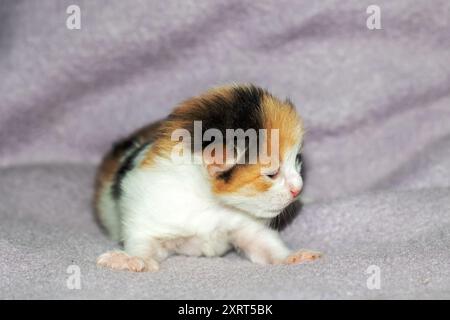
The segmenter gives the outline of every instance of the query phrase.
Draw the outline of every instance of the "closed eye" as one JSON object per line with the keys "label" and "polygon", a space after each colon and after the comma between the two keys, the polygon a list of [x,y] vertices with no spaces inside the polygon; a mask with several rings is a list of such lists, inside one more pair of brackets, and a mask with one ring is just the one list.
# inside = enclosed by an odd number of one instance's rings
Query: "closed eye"
{"label": "closed eye", "polygon": [[303,160],[302,158],[302,154],[300,153],[298,153],[296,157],[296,164],[302,164]]}

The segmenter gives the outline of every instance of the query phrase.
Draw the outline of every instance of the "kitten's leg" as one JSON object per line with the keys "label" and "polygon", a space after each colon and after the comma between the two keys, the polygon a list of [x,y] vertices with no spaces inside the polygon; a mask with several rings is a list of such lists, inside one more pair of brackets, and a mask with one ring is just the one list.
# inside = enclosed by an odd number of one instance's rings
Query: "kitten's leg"
{"label": "kitten's leg", "polygon": [[259,226],[250,226],[237,230],[232,233],[232,242],[239,250],[243,251],[252,262],[263,264],[296,264],[317,259],[322,255],[318,252],[303,250],[293,252],[284,244],[279,235],[279,233],[266,227],[257,225]]}
{"label": "kitten's leg", "polygon": [[167,256],[166,251],[160,246],[159,242],[153,239],[147,239],[138,241],[135,239],[130,239],[125,241],[125,251],[111,251],[101,254],[97,260],[97,265],[117,270],[126,270],[136,272],[154,272],[159,270],[159,262]]}

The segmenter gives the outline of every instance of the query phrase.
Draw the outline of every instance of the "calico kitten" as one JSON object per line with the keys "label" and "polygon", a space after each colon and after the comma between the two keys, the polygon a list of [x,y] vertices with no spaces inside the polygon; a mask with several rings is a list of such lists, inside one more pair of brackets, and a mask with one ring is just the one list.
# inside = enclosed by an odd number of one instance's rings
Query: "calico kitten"
{"label": "calico kitten", "polygon": [[[303,122],[290,101],[280,101],[265,90],[251,85],[235,86],[217,88],[183,102],[165,119],[144,128],[114,146],[101,165],[97,176],[95,204],[99,220],[114,240],[123,241],[125,251],[112,251],[102,254],[97,261],[98,265],[115,269],[135,271],[155,271],[159,269],[159,263],[171,254],[178,254],[194,256],[220,256],[233,248],[243,253],[253,262],[263,264],[294,264],[319,258],[321,253],[304,250],[291,251],[283,242],[277,232],[269,227],[271,220],[279,215],[284,208],[296,200],[302,188],[301,167],[301,150],[303,135]],[[174,160],[173,149],[181,142],[173,137],[175,130],[195,135],[195,123],[201,123],[201,138],[210,128],[225,137],[228,129],[256,130],[257,134],[258,152],[267,147],[273,161],[263,163],[258,153],[251,155],[249,149],[256,144],[245,138],[240,147],[229,141],[202,140],[199,146],[189,140],[182,143],[189,146],[188,153],[206,161],[200,163],[192,161],[179,162]],[[218,147],[207,155],[205,151],[213,142]]]}

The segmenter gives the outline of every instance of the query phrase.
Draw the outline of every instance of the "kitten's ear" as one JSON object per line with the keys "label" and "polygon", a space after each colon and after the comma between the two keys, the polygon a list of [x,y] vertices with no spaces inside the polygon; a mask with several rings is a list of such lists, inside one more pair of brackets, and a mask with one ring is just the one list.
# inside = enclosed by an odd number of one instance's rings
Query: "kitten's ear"
{"label": "kitten's ear", "polygon": [[216,177],[220,174],[231,169],[234,165],[226,164],[209,164],[206,166],[208,174],[212,177]]}
{"label": "kitten's ear", "polygon": [[211,177],[215,177],[220,174],[233,168],[236,164],[245,163],[241,161],[245,160],[245,150],[240,150],[234,147],[233,149],[227,150],[226,146],[219,144],[212,144],[206,147],[203,152],[203,158],[206,165],[207,172]]}

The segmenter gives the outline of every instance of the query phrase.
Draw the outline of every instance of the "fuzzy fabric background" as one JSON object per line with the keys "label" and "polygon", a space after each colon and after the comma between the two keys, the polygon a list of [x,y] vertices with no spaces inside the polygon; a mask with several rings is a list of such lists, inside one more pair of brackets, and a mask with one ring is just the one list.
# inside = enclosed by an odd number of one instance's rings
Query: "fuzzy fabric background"
{"label": "fuzzy fabric background", "polygon": [[[267,1],[193,1],[50,0],[36,1],[0,0],[0,298],[286,298],[450,298],[450,1],[297,1],[291,0]],[[137,274],[97,269],[95,259],[101,253],[116,246],[100,232],[92,217],[91,202],[95,166],[114,140],[147,123],[165,116],[175,104],[212,86],[232,82],[254,82],[280,96],[291,98],[304,118],[308,129],[304,154],[306,182],[303,206],[297,218],[282,233],[290,246],[320,250],[326,255],[319,262],[294,266],[256,266],[232,253],[219,259],[175,257],[163,262],[161,272]],[[81,30],[66,29],[67,7],[73,3],[81,7]],[[366,8],[373,3],[380,7],[382,30],[368,30]],[[70,285],[71,265],[80,267],[81,289],[71,289]],[[380,289],[369,286],[379,270]]]}

